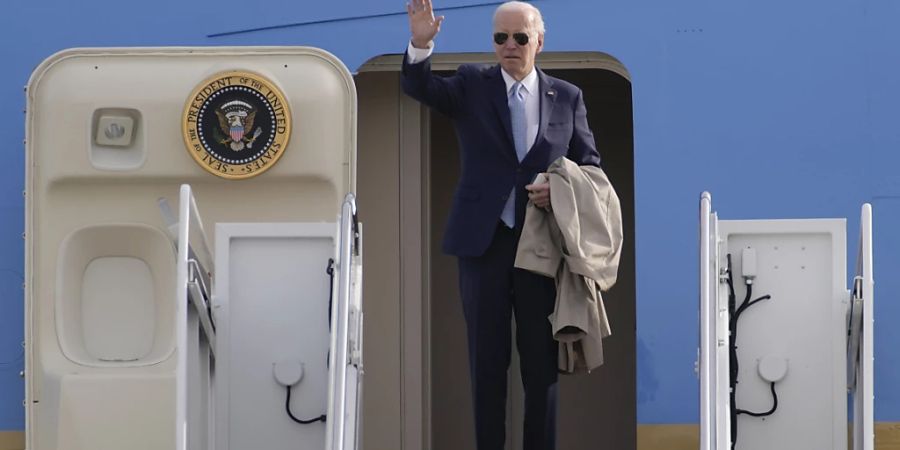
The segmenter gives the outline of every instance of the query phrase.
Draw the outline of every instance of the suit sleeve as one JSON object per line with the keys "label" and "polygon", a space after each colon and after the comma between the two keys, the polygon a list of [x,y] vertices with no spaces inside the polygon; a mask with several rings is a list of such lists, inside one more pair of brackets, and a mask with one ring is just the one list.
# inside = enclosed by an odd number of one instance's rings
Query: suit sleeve
{"label": "suit sleeve", "polygon": [[587,121],[587,111],[583,99],[582,91],[578,90],[577,97],[574,102],[574,116],[573,133],[569,145],[569,149],[567,155],[568,158],[579,165],[586,165],[599,166],[601,158],[599,153],[596,148],[596,143],[592,132]]}
{"label": "suit sleeve", "polygon": [[411,97],[427,105],[452,118],[459,113],[465,93],[464,86],[465,72],[465,66],[461,67],[455,75],[447,77],[436,76],[431,72],[430,57],[420,62],[413,64],[408,64],[408,58],[405,54],[401,74],[401,86],[404,92]]}

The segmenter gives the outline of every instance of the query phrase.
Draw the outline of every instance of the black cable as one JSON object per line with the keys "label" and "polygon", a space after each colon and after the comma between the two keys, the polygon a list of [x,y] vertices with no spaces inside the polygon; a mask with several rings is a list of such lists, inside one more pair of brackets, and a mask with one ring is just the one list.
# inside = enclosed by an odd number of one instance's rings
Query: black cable
{"label": "black cable", "polygon": [[733,319],[735,315],[735,307],[736,299],[733,282],[732,269],[731,254],[726,254],[727,263],[726,267],[727,277],[727,282],[729,289],[728,301],[729,323],[729,356],[730,362],[729,381],[730,389],[729,393],[730,401],[731,445],[732,450],[735,449],[738,434],[737,425],[736,396],[737,370],[738,363],[734,336],[737,333],[735,327],[736,323]]}
{"label": "black cable", "polygon": [[[329,277],[328,292],[329,290],[328,313],[328,323],[329,335],[331,332],[331,327],[332,309],[334,285],[335,270],[334,267],[335,262],[333,258],[329,258],[326,268],[326,273]],[[326,355],[326,369],[330,369],[330,345]]]}
{"label": "black cable", "polygon": [[771,295],[765,295],[751,301],[752,293],[752,284],[747,281],[744,300],[737,307],[732,271],[731,254],[726,255],[727,264],[726,271],[728,276],[727,281],[729,289],[728,309],[729,313],[729,327],[730,337],[729,341],[730,377],[730,388],[731,450],[735,449],[738,435],[737,416],[743,414],[755,417],[764,417],[773,414],[777,408],[778,401],[773,381],[770,386],[774,401],[772,408],[764,413],[757,413],[736,408],[736,387],[738,383],[739,366],[737,354],[737,343],[738,329],[737,324],[740,317],[749,307],[761,301],[771,299]]}
{"label": "black cable", "polygon": [[771,297],[770,295],[766,295],[758,298],[744,305],[743,304],[741,308],[739,308],[738,313],[739,315],[745,310],[754,304],[760,301],[770,299]]}
{"label": "black cable", "polygon": [[292,420],[298,423],[303,424],[310,424],[318,422],[326,422],[326,415],[324,414],[312,419],[305,420],[296,418],[292,413],[290,408],[291,390],[291,386],[287,386],[287,393],[285,406],[287,413]]}
{"label": "black cable", "polygon": [[[732,316],[732,320],[736,323],[742,313],[749,307],[751,303],[750,298],[752,295],[752,284],[746,284],[746,290],[744,299],[741,304],[737,309],[733,318]],[[759,300],[757,298],[754,302]]]}
{"label": "black cable", "polygon": [[[331,312],[333,300],[334,276],[335,272],[334,267],[335,262],[333,258],[329,258],[327,264],[325,272],[329,277],[329,283],[328,288],[329,292],[328,311],[328,321],[329,333],[331,330]],[[286,412],[293,421],[302,424],[309,424],[326,421],[326,415],[324,414],[312,419],[299,419],[292,414],[290,407],[290,403],[292,388],[291,386],[287,386],[287,393],[285,405]],[[329,351],[326,355],[326,368],[329,364],[330,355],[330,348]]]}
{"label": "black cable", "polygon": [[329,292],[328,313],[328,323],[329,331],[331,331],[331,318],[333,297],[334,283],[334,266],[335,262],[333,258],[329,258],[327,264],[326,273],[329,277],[329,283],[328,288]]}
{"label": "black cable", "polygon": [[755,417],[765,417],[771,415],[776,411],[778,404],[778,399],[777,394],[775,388],[775,382],[770,382],[770,386],[773,399],[773,404],[772,408],[768,411],[763,413],[757,413],[741,409],[737,410],[737,414],[743,414]]}

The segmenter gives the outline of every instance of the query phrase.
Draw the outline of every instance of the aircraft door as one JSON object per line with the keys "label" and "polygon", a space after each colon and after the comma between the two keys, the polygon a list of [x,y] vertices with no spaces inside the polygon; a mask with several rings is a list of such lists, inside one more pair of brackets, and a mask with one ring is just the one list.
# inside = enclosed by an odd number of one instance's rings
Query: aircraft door
{"label": "aircraft door", "polygon": [[[319,48],[289,47],[109,48],[64,50],[48,58],[35,70],[27,86],[26,143],[26,445],[30,450],[205,449],[324,449],[326,441],[325,417],[328,410],[329,297],[333,284],[327,262],[336,260],[338,218],[344,197],[356,190],[356,91],[352,76],[340,60]],[[344,301],[355,298],[354,320],[361,320],[359,298],[345,288]],[[320,419],[311,424],[294,424],[288,411],[303,419]],[[355,322],[343,328],[350,340],[361,326]],[[356,362],[361,350],[357,340],[347,353]],[[356,430],[353,422],[341,430]]]}
{"label": "aircraft door", "polygon": [[[719,220],[711,205],[711,195],[703,193],[700,204],[700,339],[699,357],[701,429],[701,450],[756,450],[779,448],[819,450],[848,448],[846,420],[853,414],[853,450],[873,449],[872,391],[872,268],[871,205],[863,205],[857,273],[851,291],[846,288],[846,224],[844,219],[762,220]],[[852,396],[852,413],[847,401],[848,388]]]}

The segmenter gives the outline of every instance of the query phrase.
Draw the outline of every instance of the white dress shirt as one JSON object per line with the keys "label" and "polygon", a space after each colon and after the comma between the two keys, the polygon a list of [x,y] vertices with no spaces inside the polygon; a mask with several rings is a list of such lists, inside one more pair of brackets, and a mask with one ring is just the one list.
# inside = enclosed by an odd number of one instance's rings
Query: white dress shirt
{"label": "white dress shirt", "polygon": [[[538,130],[539,125],[540,109],[539,86],[537,72],[533,67],[531,71],[521,82],[524,88],[525,102],[526,130],[526,145],[529,149],[533,146]],[[432,54],[434,46],[432,42],[427,49],[420,49],[413,46],[410,41],[407,51],[407,63],[414,64],[427,58]],[[504,70],[501,67],[501,73],[506,84],[507,100],[509,97],[510,91],[516,80]]]}

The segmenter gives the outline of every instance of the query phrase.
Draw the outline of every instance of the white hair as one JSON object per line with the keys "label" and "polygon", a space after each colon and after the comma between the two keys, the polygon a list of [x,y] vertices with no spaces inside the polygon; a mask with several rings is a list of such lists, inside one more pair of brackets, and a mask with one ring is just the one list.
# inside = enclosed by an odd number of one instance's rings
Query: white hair
{"label": "white hair", "polygon": [[545,28],[541,13],[538,8],[529,3],[513,0],[515,1],[507,1],[496,8],[493,18],[493,21],[496,25],[496,20],[499,13],[506,11],[521,11],[530,14],[531,29],[542,35],[545,33]]}

